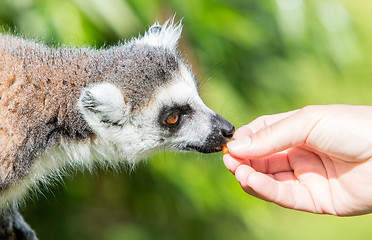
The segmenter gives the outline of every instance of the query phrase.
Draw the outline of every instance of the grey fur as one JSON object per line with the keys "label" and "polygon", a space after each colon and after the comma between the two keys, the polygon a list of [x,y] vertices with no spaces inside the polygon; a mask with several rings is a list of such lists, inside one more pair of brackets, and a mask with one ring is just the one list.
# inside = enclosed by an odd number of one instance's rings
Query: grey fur
{"label": "grey fur", "polygon": [[145,104],[151,100],[151,98],[158,89],[168,83],[172,80],[172,74],[176,72],[181,61],[176,53],[161,47],[151,47],[144,45],[137,45],[134,43],[130,43],[130,44],[114,48],[103,52],[104,55],[110,56],[112,65],[110,71],[107,71],[103,76],[103,80],[113,83],[121,87],[126,100],[132,108],[132,111],[140,111]]}

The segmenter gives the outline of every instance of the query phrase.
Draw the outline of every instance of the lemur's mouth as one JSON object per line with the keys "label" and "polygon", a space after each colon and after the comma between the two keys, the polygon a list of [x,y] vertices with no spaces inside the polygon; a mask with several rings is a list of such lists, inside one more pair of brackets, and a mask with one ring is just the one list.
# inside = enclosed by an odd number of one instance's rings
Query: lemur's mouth
{"label": "lemur's mouth", "polygon": [[182,150],[198,152],[209,154],[207,153],[213,153],[222,151],[222,145],[215,147],[204,147],[192,145],[188,145]]}

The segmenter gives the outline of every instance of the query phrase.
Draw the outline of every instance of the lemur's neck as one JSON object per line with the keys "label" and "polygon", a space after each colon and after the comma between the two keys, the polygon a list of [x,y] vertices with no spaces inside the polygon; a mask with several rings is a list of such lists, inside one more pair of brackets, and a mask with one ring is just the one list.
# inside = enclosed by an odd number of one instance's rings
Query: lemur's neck
{"label": "lemur's neck", "polygon": [[82,49],[66,48],[53,49],[38,43],[0,34],[0,143],[1,147],[0,156],[0,191],[6,189],[8,185],[18,181],[28,174],[36,157],[47,148],[58,143],[63,139],[67,141],[86,141],[93,133],[82,117],[76,106],[81,91],[84,87],[101,79],[107,65],[107,61],[104,52],[86,48]]}

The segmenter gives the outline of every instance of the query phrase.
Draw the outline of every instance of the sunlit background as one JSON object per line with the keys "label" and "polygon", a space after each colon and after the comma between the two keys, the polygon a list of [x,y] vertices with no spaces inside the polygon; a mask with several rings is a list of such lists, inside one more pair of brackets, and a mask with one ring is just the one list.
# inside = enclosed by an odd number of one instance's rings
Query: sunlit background
{"label": "sunlit background", "polygon": [[[206,104],[239,127],[264,114],[272,114],[302,107],[306,105],[339,103],[372,105],[372,1],[358,0],[307,0],[117,0],[0,0],[0,31],[43,40],[50,46],[71,45],[99,47],[115,44],[122,40],[138,36],[157,20],[162,22],[175,14],[177,20],[183,19],[184,29],[180,43],[180,51],[192,66],[201,85],[200,93]],[[191,153],[169,153],[161,152],[139,165],[135,171],[130,172],[124,169],[78,172],[61,183],[29,199],[27,205],[21,209],[26,219],[36,231],[40,240],[92,239],[116,240],[123,239],[139,240],[228,239],[369,239],[372,234],[372,215],[348,218],[316,215],[292,211],[256,199],[245,194],[222,162],[222,154],[206,155]]]}

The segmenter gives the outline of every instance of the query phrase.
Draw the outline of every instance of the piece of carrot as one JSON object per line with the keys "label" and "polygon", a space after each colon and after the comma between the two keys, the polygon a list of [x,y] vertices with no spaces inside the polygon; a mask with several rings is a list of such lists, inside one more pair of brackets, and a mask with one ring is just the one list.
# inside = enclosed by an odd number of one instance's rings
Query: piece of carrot
{"label": "piece of carrot", "polygon": [[228,154],[229,153],[228,149],[227,144],[223,144],[225,145],[222,145],[222,151],[224,154]]}

